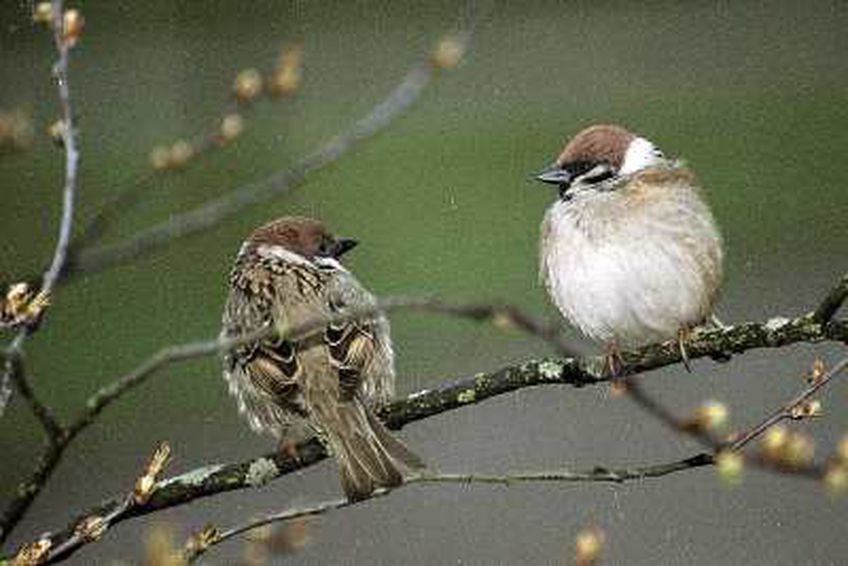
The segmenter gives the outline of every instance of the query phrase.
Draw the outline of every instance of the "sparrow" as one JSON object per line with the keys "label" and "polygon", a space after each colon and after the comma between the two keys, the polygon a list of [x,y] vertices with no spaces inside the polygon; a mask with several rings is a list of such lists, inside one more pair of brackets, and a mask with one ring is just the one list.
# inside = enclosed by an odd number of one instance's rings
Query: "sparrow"
{"label": "sparrow", "polygon": [[536,176],[538,180],[558,187],[558,197],[548,209],[541,226],[540,275],[549,296],[562,315],[591,339],[606,345],[608,370],[615,376],[620,368],[619,347],[636,347],[677,337],[684,363],[689,366],[683,342],[691,329],[705,322],[712,315],[722,276],[722,239],[708,205],[704,202],[693,173],[680,161],[667,158],[652,142],[616,125],[594,125],[583,130],[570,140],[551,166]]}
{"label": "sparrow", "polygon": [[284,446],[315,434],[339,463],[342,488],[350,501],[367,497],[378,487],[393,487],[402,483],[405,471],[423,469],[423,461],[389,432],[376,417],[373,409],[394,397],[395,379],[393,350],[388,320],[380,313],[361,319],[327,324],[320,331],[298,339],[282,337],[285,331],[317,320],[336,318],[376,306],[376,300],[340,262],[340,257],[356,245],[356,240],[333,237],[320,221],[303,217],[283,217],[257,228],[241,246],[229,278],[229,292],[223,312],[221,336],[229,338],[271,327],[276,331],[268,337],[244,344],[223,357],[223,374],[242,414],[246,417],[252,429],[273,435]]}

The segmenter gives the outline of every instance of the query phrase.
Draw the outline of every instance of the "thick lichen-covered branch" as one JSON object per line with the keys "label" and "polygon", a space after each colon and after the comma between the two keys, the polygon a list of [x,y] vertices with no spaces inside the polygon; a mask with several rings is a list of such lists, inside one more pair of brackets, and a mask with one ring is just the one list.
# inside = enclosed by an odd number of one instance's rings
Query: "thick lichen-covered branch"
{"label": "thick lichen-covered branch", "polygon": [[[126,507],[124,496],[85,512],[68,529],[49,535],[53,546],[68,554],[87,541],[75,535],[75,524],[89,516],[110,517],[107,527],[130,518],[228,491],[252,488],[302,468],[310,466],[326,458],[326,453],[320,443],[313,439],[298,445],[295,458],[278,454],[271,454],[239,463],[210,465],[161,481],[145,504]],[[380,414],[390,428],[398,429],[409,423],[480,402],[524,388],[549,385],[569,385],[577,387],[606,382],[612,378],[604,372],[604,361],[602,357],[533,360],[444,384],[438,387],[417,392],[382,409]],[[776,318],[760,323],[749,322],[730,327],[697,331],[685,342],[690,359],[709,357],[725,361],[734,354],[761,348],[778,348],[792,344],[831,341],[848,343],[848,320],[835,319],[823,325],[807,315],[795,318]],[[626,376],[679,363],[681,359],[677,341],[672,341],[622,353],[621,375]]]}

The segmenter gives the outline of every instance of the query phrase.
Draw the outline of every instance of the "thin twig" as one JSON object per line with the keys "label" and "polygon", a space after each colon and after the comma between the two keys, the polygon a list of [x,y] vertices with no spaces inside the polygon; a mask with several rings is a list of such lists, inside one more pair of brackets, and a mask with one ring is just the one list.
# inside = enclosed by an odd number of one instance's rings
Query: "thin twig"
{"label": "thin twig", "polygon": [[841,360],[820,378],[812,383],[799,394],[788,402],[773,412],[765,419],[735,440],[729,447],[730,450],[737,451],[762,434],[772,426],[785,419],[790,418],[792,410],[808,400],[819,391],[826,386],[840,373],[848,367],[848,357]]}
{"label": "thin twig", "polygon": [[63,196],[63,208],[58,240],[52,261],[44,277],[42,289],[50,293],[54,287],[65,263],[73,225],[75,195],[77,187],[77,172],[79,157],[76,138],[76,125],[69,84],[68,69],[69,56],[71,45],[65,37],[62,0],[52,0],[52,21],[54,41],[59,57],[54,67],[54,72],[62,110],[63,134],[63,144],[66,156],[65,177]]}
{"label": "thin twig", "polygon": [[471,474],[428,474],[412,478],[406,483],[459,483],[464,484],[483,483],[509,485],[516,483],[541,482],[587,482],[622,483],[660,477],[689,469],[712,465],[714,461],[713,455],[706,453],[700,453],[684,459],[665,463],[623,468],[610,468],[599,466],[586,470],[578,471],[565,469],[540,472],[514,473],[503,475]]}
{"label": "thin twig", "polygon": [[262,329],[241,337],[189,343],[179,346],[164,348],[152,356],[132,371],[99,390],[87,400],[84,411],[65,429],[55,422],[57,427],[39,460],[27,479],[20,484],[17,491],[0,516],[0,543],[6,539],[14,527],[22,518],[36,497],[42,490],[68,446],[74,441],[78,434],[94,422],[98,414],[107,406],[125,393],[141,383],[157,370],[167,364],[214,354],[229,349],[271,333],[272,329]]}
{"label": "thin twig", "polygon": [[[153,167],[136,174],[108,197],[85,223],[80,232],[73,240],[70,253],[74,255],[80,250],[89,246],[98,239],[116,222],[139,202],[145,195],[145,189],[164,176],[175,173],[173,167]],[[257,109],[264,107],[255,100],[243,101],[233,94],[219,114],[218,122],[215,127],[190,137],[188,142],[192,149],[192,156],[180,169],[198,162],[199,158],[209,157],[217,150],[229,146],[232,139],[222,132],[221,116],[236,116],[244,118]],[[292,91],[283,93],[264,92],[267,96],[279,100],[290,100],[297,86]],[[299,49],[298,43],[284,47],[289,52],[294,49]]]}
{"label": "thin twig", "polygon": [[[287,509],[280,512],[270,514],[220,532],[203,546],[195,546],[184,553],[184,557],[187,563],[193,563],[210,548],[251,530],[270,524],[298,518],[302,518],[324,514],[330,511],[349,507],[368,500],[353,501],[340,498],[309,506]],[[369,499],[377,498],[389,494],[392,490],[378,489],[372,493]]]}
{"label": "thin twig", "polygon": [[0,378],[0,418],[2,418],[12,395],[12,380],[14,372],[13,364],[19,361],[21,357],[23,349],[23,345],[27,336],[27,329],[23,327],[15,336],[6,348],[4,352],[4,357],[3,372]]}
{"label": "thin twig", "polygon": [[812,315],[813,319],[820,324],[824,324],[830,321],[848,297],[848,273],[846,273],[820,304]]}
{"label": "thin twig", "polygon": [[177,346],[163,348],[130,372],[100,389],[86,401],[85,409],[79,417],[68,427],[69,435],[74,436],[93,422],[99,413],[107,406],[135,387],[139,385],[161,368],[172,363],[190,360],[217,354],[230,350],[242,344],[248,343],[269,335],[273,333],[273,328],[263,328],[244,335],[232,338],[219,338],[214,340],[193,342]]}
{"label": "thin twig", "polygon": [[[385,496],[405,486],[416,484],[435,484],[456,483],[465,485],[478,484],[494,484],[508,486],[519,483],[558,482],[572,483],[582,482],[622,483],[660,477],[691,469],[712,465],[714,461],[712,454],[701,453],[686,459],[665,463],[615,469],[599,466],[583,471],[578,471],[565,469],[541,472],[514,473],[501,475],[481,474],[456,474],[440,473],[424,474],[410,478],[401,486],[393,490],[383,489],[376,490],[369,499]],[[361,503],[361,501],[351,501],[347,499],[335,499],[309,506],[288,509],[256,518],[231,528],[221,531],[204,545],[194,546],[186,555],[188,562],[193,562],[210,548],[236,536],[259,527],[298,518],[303,518],[322,514]]]}
{"label": "thin twig", "polygon": [[[63,0],[52,0],[52,25],[54,42],[58,57],[53,68],[53,74],[57,84],[58,95],[62,111],[62,135],[65,152],[65,177],[62,202],[62,211],[58,239],[51,262],[43,276],[41,291],[46,296],[50,295],[65,265],[73,224],[75,195],[77,186],[77,171],[79,156],[77,145],[75,120],[69,85],[68,66],[71,44],[65,39]],[[25,327],[19,331],[7,348],[7,359],[0,382],[0,417],[2,417],[12,394],[11,382],[14,373],[18,378],[20,386],[32,389],[28,384],[20,384],[20,380],[26,380],[25,372],[13,372],[13,360],[20,362],[24,343],[31,329]]]}
{"label": "thin twig", "polygon": [[67,433],[54,414],[51,408],[45,404],[37,397],[32,389],[29,381],[24,374],[24,369],[21,358],[15,357],[11,357],[8,361],[12,368],[11,376],[17,385],[21,395],[28,404],[32,412],[39,421],[47,434],[48,440],[51,444],[61,443]]}

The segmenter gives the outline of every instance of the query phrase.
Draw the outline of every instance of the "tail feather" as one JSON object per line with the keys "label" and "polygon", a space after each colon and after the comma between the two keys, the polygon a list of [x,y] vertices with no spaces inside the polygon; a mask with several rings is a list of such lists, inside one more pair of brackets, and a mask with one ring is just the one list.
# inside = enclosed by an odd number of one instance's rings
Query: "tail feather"
{"label": "tail feather", "polygon": [[352,401],[340,404],[336,407],[338,419],[338,427],[328,427],[328,439],[339,465],[342,486],[348,498],[352,500],[366,498],[378,487],[396,487],[403,482],[403,470],[413,470],[425,468],[423,461],[389,432],[360,400],[355,398]]}
{"label": "tail feather", "polygon": [[366,416],[373,432],[382,446],[387,452],[391,458],[402,463],[407,468],[411,470],[422,470],[426,468],[426,465],[420,457],[411,450],[401,441],[388,430],[372,411],[366,409]]}

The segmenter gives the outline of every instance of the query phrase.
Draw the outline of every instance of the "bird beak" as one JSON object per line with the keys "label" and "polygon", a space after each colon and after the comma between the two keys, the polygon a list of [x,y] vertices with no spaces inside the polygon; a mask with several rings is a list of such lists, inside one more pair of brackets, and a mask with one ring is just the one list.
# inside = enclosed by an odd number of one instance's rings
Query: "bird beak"
{"label": "bird beak", "polygon": [[356,240],[348,238],[337,238],[332,248],[331,253],[332,257],[338,258],[358,245],[358,243]]}
{"label": "bird beak", "polygon": [[561,168],[558,164],[553,164],[535,176],[536,180],[549,184],[554,184],[561,187],[570,185],[572,179],[572,175],[568,170]]}

